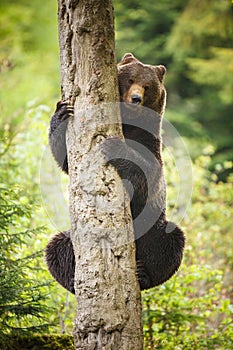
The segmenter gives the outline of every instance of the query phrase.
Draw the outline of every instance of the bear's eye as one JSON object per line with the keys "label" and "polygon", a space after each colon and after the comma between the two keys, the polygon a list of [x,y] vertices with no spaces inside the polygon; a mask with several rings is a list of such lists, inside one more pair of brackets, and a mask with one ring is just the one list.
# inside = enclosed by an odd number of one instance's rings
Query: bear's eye
{"label": "bear's eye", "polygon": [[129,79],[128,81],[131,86],[134,82],[132,79]]}
{"label": "bear's eye", "polygon": [[149,88],[149,86],[144,86],[145,91],[147,91]]}

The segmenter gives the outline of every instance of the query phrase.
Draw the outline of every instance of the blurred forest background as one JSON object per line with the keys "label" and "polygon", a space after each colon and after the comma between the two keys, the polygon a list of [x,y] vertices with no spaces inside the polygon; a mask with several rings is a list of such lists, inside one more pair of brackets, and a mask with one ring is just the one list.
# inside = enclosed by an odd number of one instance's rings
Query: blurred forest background
{"label": "blurred forest background", "polygon": [[[168,103],[165,116],[174,126],[183,139],[193,162],[192,171],[193,190],[192,201],[181,223],[187,237],[185,257],[180,271],[169,281],[163,285],[143,293],[143,319],[146,349],[233,349],[232,315],[233,311],[232,278],[233,264],[232,229],[232,201],[233,197],[232,180],[233,149],[232,145],[233,121],[232,114],[233,94],[233,9],[231,0],[146,0],[115,0],[116,46],[118,61],[125,52],[131,52],[145,64],[163,64],[167,67],[166,84],[168,95]],[[57,31],[57,3],[53,0],[48,0],[42,4],[41,0],[0,0],[0,176],[0,245],[0,341],[2,350],[9,343],[10,335],[55,333],[71,335],[75,313],[75,298],[53,281],[45,266],[43,250],[51,236],[60,229],[68,229],[69,223],[65,217],[63,205],[55,208],[55,213],[51,214],[51,203],[56,201],[52,195],[46,198],[46,192],[55,192],[67,186],[67,179],[59,173],[49,154],[47,135],[50,117],[60,96],[59,55]],[[179,179],[174,176],[174,165],[168,157],[165,164],[168,187],[168,210],[173,216],[177,209],[175,201]],[[64,227],[60,227],[57,217],[63,221]],[[53,186],[57,178],[59,187]]]}

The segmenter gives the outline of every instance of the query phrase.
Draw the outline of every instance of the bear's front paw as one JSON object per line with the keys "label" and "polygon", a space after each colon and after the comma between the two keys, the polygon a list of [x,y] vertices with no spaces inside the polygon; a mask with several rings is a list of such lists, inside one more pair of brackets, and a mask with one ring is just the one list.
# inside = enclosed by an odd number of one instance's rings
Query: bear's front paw
{"label": "bear's front paw", "polygon": [[103,141],[101,145],[101,149],[104,154],[106,161],[111,163],[111,161],[115,159],[120,158],[124,159],[126,156],[127,150],[127,146],[123,140],[118,136],[114,135],[115,136],[109,136]]}
{"label": "bear's front paw", "polygon": [[74,113],[74,111],[73,106],[69,105],[67,102],[63,101],[59,101],[57,104],[55,113],[57,117],[60,122],[67,120],[69,117],[73,117]]}

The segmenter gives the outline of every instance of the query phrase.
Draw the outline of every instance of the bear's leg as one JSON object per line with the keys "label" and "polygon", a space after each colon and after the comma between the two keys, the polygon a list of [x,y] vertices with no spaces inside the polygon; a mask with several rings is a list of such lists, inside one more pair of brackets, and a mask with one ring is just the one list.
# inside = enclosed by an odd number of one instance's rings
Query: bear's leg
{"label": "bear's leg", "polygon": [[136,240],[136,250],[137,270],[138,277],[140,284],[141,290],[151,288],[161,284],[168,280],[178,269],[182,261],[185,239],[183,232],[178,226],[170,222],[166,222],[160,225],[157,223],[146,233],[143,236]]}
{"label": "bear's leg", "polygon": [[65,288],[72,293],[75,293],[74,288],[75,259],[72,243],[70,237],[70,231],[65,231],[55,235],[48,244],[45,250],[46,262],[48,266],[50,272],[57,282],[61,284]]}
{"label": "bear's leg", "polygon": [[[150,229],[146,234],[136,240],[136,250],[137,272],[141,290],[148,289],[161,284],[168,280],[178,269],[182,260],[185,242],[185,238],[181,229],[173,223],[166,222],[160,226],[157,224]],[[46,261],[50,272],[55,279],[65,288],[72,293],[74,293],[75,258],[72,243],[70,239],[70,232],[68,231],[55,235],[46,247]],[[169,231],[169,226],[173,230]]]}
{"label": "bear's leg", "polygon": [[[120,138],[116,136],[109,136],[103,141],[101,145],[101,149],[105,156],[107,162],[114,166],[118,173],[121,179],[128,179],[133,187],[134,193],[135,198],[137,198],[137,206],[141,208],[139,211],[140,212],[144,206],[147,200],[149,190],[149,196],[153,196],[153,193],[157,191],[156,186],[152,186],[148,187],[151,183],[160,184],[162,180],[162,168],[160,163],[153,157],[154,162],[151,162],[151,159],[147,159],[138,152],[131,147],[130,147]],[[139,214],[132,212],[133,218]]]}
{"label": "bear's leg", "polygon": [[73,108],[62,101],[57,103],[56,110],[51,119],[50,123],[49,138],[49,142],[53,156],[58,164],[64,172],[68,173],[67,151],[66,144],[66,131],[68,122],[68,118],[73,115]]}

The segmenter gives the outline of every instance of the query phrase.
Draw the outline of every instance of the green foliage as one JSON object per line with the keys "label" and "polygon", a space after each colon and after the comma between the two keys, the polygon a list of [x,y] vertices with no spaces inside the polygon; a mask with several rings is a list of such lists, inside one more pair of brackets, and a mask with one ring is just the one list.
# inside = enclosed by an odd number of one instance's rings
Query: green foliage
{"label": "green foliage", "polygon": [[[206,137],[209,137],[216,149],[211,166],[213,171],[215,165],[227,159],[233,161],[232,140],[232,134],[233,122],[230,116],[233,102],[232,94],[233,88],[233,82],[232,75],[233,71],[232,58],[233,53],[232,44],[233,25],[232,18],[232,2],[228,0],[221,1],[215,0],[210,2],[207,0],[202,1],[196,0],[194,1],[189,1],[183,12],[177,19],[167,39],[166,50],[171,56],[172,60],[171,67],[172,71],[172,77],[171,86],[174,92],[178,86],[177,93],[184,98],[180,101],[186,109],[187,102],[192,107],[187,114],[187,121],[189,124],[194,120],[201,124]],[[222,178],[226,177],[229,171],[222,174]],[[176,108],[173,103],[172,107]]]}
{"label": "green foliage", "polygon": [[8,189],[1,183],[0,192],[0,227],[1,231],[0,238],[1,249],[0,262],[0,282],[1,286],[0,295],[0,303],[1,333],[9,333],[10,329],[15,332],[25,330],[34,330],[40,328],[46,329],[47,325],[45,324],[46,314],[48,315],[49,308],[44,303],[47,294],[45,288],[49,282],[42,283],[35,280],[33,271],[41,253],[34,253],[24,256],[23,252],[28,242],[27,238],[31,235],[39,232],[39,229],[22,231],[22,227],[26,227],[32,208],[22,203],[23,199],[20,195],[20,191],[18,186]]}
{"label": "green foliage", "polygon": [[[193,166],[193,187],[192,206],[189,207],[181,226],[186,234],[186,246],[184,260],[178,273],[163,285],[148,291],[143,292],[143,320],[146,349],[166,349],[170,350],[177,349],[230,349],[233,341],[233,327],[232,323],[233,311],[231,288],[233,266],[232,241],[231,233],[233,210],[232,206],[233,190],[231,176],[226,183],[219,182],[216,174],[211,173],[208,169],[211,160],[212,146],[203,150],[203,155],[198,158]],[[168,201],[169,207],[168,216],[172,215],[174,210],[179,208],[173,204],[179,190],[178,176],[174,172],[174,167],[165,151],[166,173],[168,185]],[[225,167],[230,166],[226,162]],[[184,184],[179,184],[182,188]]]}
{"label": "green foliage", "polygon": [[39,264],[39,260],[42,254],[34,249],[28,249],[28,245],[33,245],[31,237],[40,233],[44,228],[33,228],[31,223],[33,207],[30,203],[31,199],[30,196],[25,196],[25,192],[22,187],[13,181],[13,174],[17,173],[16,169],[17,165],[16,159],[10,153],[11,143],[7,137],[7,133],[3,131],[2,136],[1,145],[2,153],[0,157],[1,167],[2,171],[0,177],[0,243],[1,247],[0,260],[0,317],[1,321],[0,332],[2,338],[14,330],[14,334],[26,331],[43,330],[48,329],[48,313],[52,310],[45,303],[48,291],[48,281],[37,281],[35,272]]}
{"label": "green foliage", "polygon": [[116,21],[116,45],[118,58],[120,59],[123,54],[127,52],[133,52],[141,60],[150,64],[156,64],[160,63],[167,64],[169,59],[164,49],[166,44],[167,38],[176,18],[187,2],[187,0],[181,0],[174,2],[168,0],[156,1],[150,0],[146,1],[139,0],[135,1],[114,1],[114,5]]}
{"label": "green foliage", "polygon": [[214,270],[211,266],[198,264],[189,266],[183,263],[181,272],[175,277],[163,285],[143,293],[143,317],[145,344],[145,349],[164,349],[168,350],[179,349],[188,349],[192,350],[197,349],[230,349],[233,338],[233,328],[232,324],[233,308],[228,298],[222,298],[223,279],[222,272],[218,270]]}
{"label": "green foliage", "polygon": [[220,100],[225,106],[232,103],[233,76],[233,50],[229,48],[221,48],[213,47],[209,49],[211,57],[212,58],[206,59],[197,58],[187,59],[187,62],[190,68],[190,78],[195,82],[202,86],[208,85],[217,88]]}
{"label": "green foliage", "polygon": [[54,95],[59,93],[59,60],[55,58],[58,57],[58,44],[56,22],[56,2],[52,1],[48,1],[44,7],[39,0],[35,0],[32,2],[28,0],[16,0],[10,1],[2,0],[0,4],[0,72],[1,78],[0,101],[1,122],[8,123],[12,121],[11,128],[21,127],[24,122],[24,115],[29,106],[28,102],[35,101],[40,104],[52,99]]}
{"label": "green foliage", "polygon": [[[25,331],[33,330],[42,331],[46,330],[61,332],[68,331],[72,332],[74,315],[72,303],[75,303],[75,298],[56,283],[51,286],[51,276],[48,271],[45,263],[43,250],[49,239],[48,231],[58,230],[52,226],[42,206],[40,190],[40,168],[43,152],[48,152],[45,147],[47,140],[47,123],[44,121],[50,111],[49,107],[44,105],[32,105],[25,113],[24,120],[27,127],[21,128],[20,132],[15,134],[7,122],[0,131],[1,136],[0,141],[1,162],[0,189],[2,207],[0,220],[2,253],[0,259],[2,269],[1,290],[2,294],[1,306],[2,310],[1,319],[5,334],[17,327],[19,334],[25,327]],[[8,312],[8,302],[12,309]],[[22,302],[24,307],[22,312],[20,309]],[[45,224],[48,228],[38,227]],[[16,312],[21,312],[17,319]],[[54,329],[51,325],[57,325]],[[46,172],[46,168],[41,170]],[[33,312],[32,317],[29,312]]]}
{"label": "green foliage", "polygon": [[63,335],[53,334],[49,335],[45,334],[41,335],[42,334],[32,334],[25,336],[12,336],[7,339],[7,342],[2,343],[0,338],[0,346],[2,350],[20,350],[18,349],[27,350],[65,350],[63,349],[70,350],[74,350],[73,341],[73,337],[69,335]]}
{"label": "green foliage", "polygon": [[186,6],[180,14],[172,30],[172,35],[168,38],[167,47],[174,57],[182,63],[189,57],[203,57],[207,58],[209,55],[209,48],[214,47],[218,47],[220,43],[222,47],[231,47],[231,43],[229,40],[232,33],[232,12],[231,14],[232,6],[231,1],[227,0],[221,1],[213,0],[211,3],[207,0],[186,1]]}

